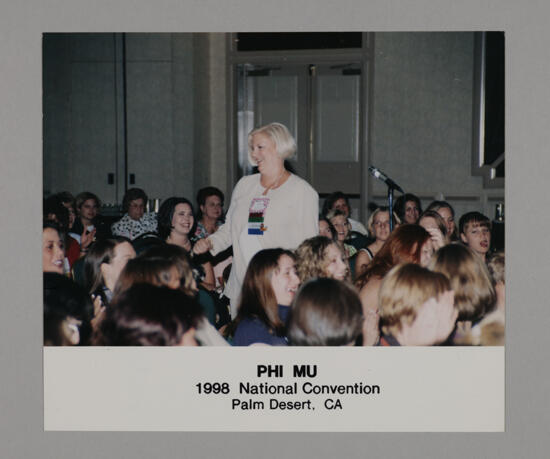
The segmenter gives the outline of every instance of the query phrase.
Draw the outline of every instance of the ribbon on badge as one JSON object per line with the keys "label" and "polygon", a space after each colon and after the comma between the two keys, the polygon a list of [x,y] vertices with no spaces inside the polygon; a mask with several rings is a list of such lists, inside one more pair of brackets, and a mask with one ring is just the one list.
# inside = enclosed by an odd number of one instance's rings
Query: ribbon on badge
{"label": "ribbon on badge", "polygon": [[269,198],[262,197],[264,198],[254,198],[251,203],[249,211],[248,226],[248,235],[262,235],[268,229],[264,224],[265,213],[269,203]]}

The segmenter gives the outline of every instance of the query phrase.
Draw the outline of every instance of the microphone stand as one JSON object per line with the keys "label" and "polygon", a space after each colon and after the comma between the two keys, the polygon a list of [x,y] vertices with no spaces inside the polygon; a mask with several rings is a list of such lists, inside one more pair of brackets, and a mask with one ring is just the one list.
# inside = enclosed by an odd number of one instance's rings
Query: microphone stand
{"label": "microphone stand", "polygon": [[393,230],[393,193],[394,189],[393,187],[388,185],[388,200],[389,218],[389,222],[390,234]]}

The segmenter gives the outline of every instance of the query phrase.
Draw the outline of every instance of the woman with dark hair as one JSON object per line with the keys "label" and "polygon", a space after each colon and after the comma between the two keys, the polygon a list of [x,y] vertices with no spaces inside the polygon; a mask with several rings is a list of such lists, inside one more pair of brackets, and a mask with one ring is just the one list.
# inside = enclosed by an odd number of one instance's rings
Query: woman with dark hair
{"label": "woman with dark hair", "polygon": [[325,200],[323,205],[322,214],[325,218],[329,212],[337,209],[343,212],[348,220],[351,226],[351,231],[357,232],[365,236],[367,235],[367,230],[361,222],[354,220],[350,217],[351,209],[349,201],[346,195],[340,191],[337,191],[330,194]]}
{"label": "woman with dark hair", "polygon": [[46,221],[43,223],[42,246],[42,264],[43,272],[54,272],[60,274],[64,274],[65,270],[64,262],[65,256],[65,247],[62,235],[60,232],[59,225],[53,221]]}
{"label": "woman with dark hair", "polygon": [[44,199],[43,212],[44,220],[55,221],[59,226],[59,230],[64,242],[66,259],[68,260],[68,271],[71,268],[76,260],[86,252],[81,252],[81,247],[77,240],[70,236],[68,232],[72,224],[69,210],[63,203],[58,195],[54,195]]}
{"label": "woman with dark hair", "polygon": [[157,223],[156,214],[152,212],[145,213],[145,210],[148,198],[144,190],[137,188],[132,188],[127,190],[123,198],[122,206],[125,213],[123,217],[111,226],[112,235],[121,236],[133,240],[143,234],[150,233],[155,233],[157,230]]}
{"label": "woman with dark hair", "polygon": [[447,235],[450,239],[450,241],[459,241],[457,227],[455,223],[455,212],[453,208],[449,203],[445,201],[435,200],[429,204],[425,211],[434,211],[438,213],[441,217],[446,225],[447,231]]}
{"label": "woman with dark hair", "polygon": [[[188,296],[198,301],[203,313],[196,327],[197,331],[196,338],[203,345],[227,346],[228,344],[212,325],[216,322],[216,304],[213,300],[209,301],[210,297],[206,291],[198,289],[194,273],[191,267],[188,253],[182,248],[172,244],[165,244],[152,247],[128,262],[118,278],[112,303],[117,303],[119,298],[134,285],[144,283],[181,291]],[[229,316],[226,310],[224,315]]]}
{"label": "woman with dark hair", "polygon": [[111,239],[98,240],[90,247],[89,251],[84,259],[84,285],[94,302],[94,317],[97,321],[103,314],[105,307],[109,305],[112,299],[116,284],[121,272],[129,260],[135,257],[135,252],[130,242],[125,238],[115,238]]}
{"label": "woman with dark hair", "polygon": [[165,287],[159,287],[148,284],[135,284],[120,295],[108,310],[93,339],[93,344],[107,346],[196,346],[195,335],[196,328],[201,319],[202,315],[200,307],[195,300],[182,292]]}
{"label": "woman with dark hair", "polygon": [[[190,201],[183,197],[172,197],[165,200],[160,207],[158,214],[158,230],[160,238],[168,243],[180,246],[193,258],[193,243],[191,239],[195,229],[195,222],[193,206]],[[197,257],[192,259],[194,265],[201,265],[206,275],[200,284],[209,291],[215,289],[215,280],[212,266],[207,256]]]}
{"label": "woman with dark hair", "polygon": [[433,250],[430,234],[423,228],[418,225],[405,224],[400,226],[393,231],[383,246],[360,276],[356,279],[356,287],[360,289],[360,296],[365,317],[370,313],[378,314],[378,299],[380,286],[385,275],[395,266],[402,263],[413,263],[425,266],[429,263]]}
{"label": "woman with dark hair", "polygon": [[208,186],[200,189],[197,194],[196,198],[199,209],[197,216],[197,225],[195,233],[195,238],[204,238],[216,232],[223,222],[223,217],[224,195],[217,187]]}
{"label": "woman with dark hair", "polygon": [[172,244],[165,244],[152,247],[128,262],[120,274],[114,292],[115,297],[127,290],[133,285],[137,283],[148,283],[159,286],[165,286],[170,288],[182,290],[186,294],[190,296],[195,296],[198,290],[188,253],[182,247]]}
{"label": "woman with dark hair", "polygon": [[288,331],[288,337],[291,345],[298,346],[340,346],[353,345],[360,334],[362,330],[363,321],[361,303],[356,291],[346,283],[331,278],[315,278],[305,283],[299,290],[294,301],[289,320]]}
{"label": "woman with dark hair", "polygon": [[[212,234],[214,234],[223,223],[223,215],[224,195],[217,187],[208,186],[199,190],[196,198],[199,208],[197,219],[197,226],[194,235],[195,240],[206,238]],[[212,266],[216,283],[216,288],[221,292],[224,285],[223,273],[226,267],[230,266],[232,262],[232,249],[228,248],[215,256],[205,257],[209,259]]]}
{"label": "woman with dark hair", "polygon": [[252,257],[245,275],[237,316],[231,327],[235,329],[233,344],[237,346],[245,346],[257,343],[262,343],[272,345],[287,345],[286,335],[286,323],[292,301],[300,283],[295,267],[295,262],[293,253],[287,250],[277,248],[261,250]]}
{"label": "woman with dark hair", "polygon": [[90,322],[93,307],[90,298],[84,289],[63,275],[52,272],[45,272],[43,297],[44,303],[44,346],[87,345],[91,331]]}
{"label": "woman with dark hair", "polygon": [[334,227],[330,221],[330,220],[325,217],[320,217],[319,220],[319,235],[322,236],[326,237],[334,241],[336,241],[337,237],[336,229]]}
{"label": "woman with dark hair", "polygon": [[307,182],[288,171],[285,167],[285,160],[296,152],[296,142],[286,127],[279,123],[272,123],[253,130],[248,137],[248,154],[250,163],[258,168],[259,173],[241,178],[233,191],[230,206],[226,216],[226,222],[213,234],[196,242],[194,249],[198,255],[209,251],[214,256],[231,246],[233,247],[233,265],[223,294],[230,299],[232,317],[236,313],[239,295],[248,264],[254,254],[263,249],[281,247],[294,250],[305,238],[315,236],[318,232],[318,195]]}
{"label": "woman with dark hair", "polygon": [[336,231],[336,242],[345,258],[349,271],[351,280],[355,278],[355,259],[357,252],[356,247],[348,243],[350,240],[350,236],[351,226],[347,217],[341,210],[336,209],[328,212],[327,217],[332,224]]}
{"label": "woman with dark hair", "polygon": [[394,210],[402,223],[416,224],[422,211],[421,202],[419,198],[413,194],[409,193],[405,193],[397,198],[394,205]]}

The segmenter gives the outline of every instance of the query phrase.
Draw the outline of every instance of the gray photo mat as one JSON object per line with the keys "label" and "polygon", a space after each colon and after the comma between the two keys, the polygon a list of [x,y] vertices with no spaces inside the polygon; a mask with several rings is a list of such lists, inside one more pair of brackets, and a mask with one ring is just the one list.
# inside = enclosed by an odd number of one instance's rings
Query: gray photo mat
{"label": "gray photo mat", "polygon": [[[4,2],[0,8],[0,45],[2,52],[0,123],[1,188],[3,197],[1,252],[3,265],[0,346],[1,369],[0,398],[0,456],[7,458],[90,458],[235,457],[322,457],[493,458],[547,457],[550,409],[544,383],[550,375],[543,353],[549,346],[547,301],[540,287],[550,272],[546,246],[539,244],[544,233],[547,192],[543,188],[550,171],[550,161],[546,159],[550,118],[547,114],[550,32],[546,24],[550,7],[540,0],[527,3],[505,0],[499,2],[449,1],[335,1],[323,0],[264,2],[250,0],[232,1],[132,1],[86,2],[79,0],[44,2],[33,0],[25,2]],[[508,278],[507,291],[508,314],[506,356],[506,432],[501,434],[411,434],[197,433],[43,432],[42,340],[42,305],[40,253],[41,198],[42,194],[41,35],[45,32],[104,32],[285,31],[289,30],[318,31],[505,30],[507,57],[506,143],[507,161],[506,197]],[[543,209],[542,224],[535,224],[534,212]]]}

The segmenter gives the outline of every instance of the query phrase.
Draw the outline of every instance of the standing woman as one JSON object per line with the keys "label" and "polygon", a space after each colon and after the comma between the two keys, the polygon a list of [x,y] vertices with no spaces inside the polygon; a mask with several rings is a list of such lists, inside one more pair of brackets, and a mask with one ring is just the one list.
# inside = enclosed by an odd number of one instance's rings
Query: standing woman
{"label": "standing woman", "polygon": [[314,236],[318,233],[318,195],[308,183],[285,169],[284,160],[292,156],[296,150],[295,140],[285,126],[279,123],[272,123],[252,131],[248,137],[249,161],[258,168],[259,173],[243,177],[234,188],[230,206],[226,216],[226,222],[215,233],[204,239],[197,241],[194,248],[195,253],[200,254],[209,250],[213,256],[233,245],[233,265],[224,293],[230,299],[232,316],[236,315],[236,307],[247,266],[254,254],[263,249],[277,247],[294,250],[304,239]]}
{"label": "standing woman", "polygon": [[[190,201],[183,197],[172,197],[165,200],[160,207],[158,214],[158,230],[160,238],[168,243],[182,247],[185,251],[191,255],[193,254],[193,243],[191,239],[195,230],[195,222],[193,206]],[[202,284],[209,291],[215,289],[215,281],[213,269],[211,263],[203,257],[198,257],[194,260],[194,264],[202,265],[205,275]]]}

